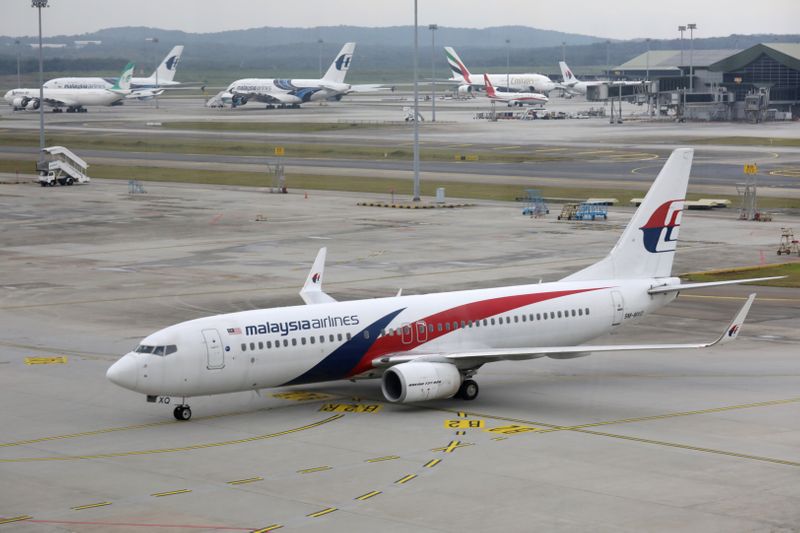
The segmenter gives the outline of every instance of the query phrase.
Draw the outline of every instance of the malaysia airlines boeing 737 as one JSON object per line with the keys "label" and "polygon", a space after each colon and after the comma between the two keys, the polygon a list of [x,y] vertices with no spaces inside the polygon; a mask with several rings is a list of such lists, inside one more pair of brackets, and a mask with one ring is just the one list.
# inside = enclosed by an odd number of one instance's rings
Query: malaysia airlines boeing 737
{"label": "malaysia airlines boeing 737", "polygon": [[717,340],[703,343],[618,345],[588,345],[582,344],[660,309],[684,290],[755,280],[684,283],[671,272],[694,150],[686,148],[674,150],[611,252],[603,259],[557,282],[339,302],[321,290],[326,249],[320,250],[300,294],[307,305],[221,314],[180,323],[150,334],[107,370],[108,379],[119,386],[147,395],[150,402],[160,396],[184,398],[174,411],[175,418],[188,421],[192,413],[185,400],[191,397],[346,379],[381,378],[383,395],[390,402],[414,402],[455,397],[472,401],[478,394],[478,385],[472,378],[484,363],[541,358],[570,359],[596,352],[704,348],[736,339],[756,294],[752,294]]}

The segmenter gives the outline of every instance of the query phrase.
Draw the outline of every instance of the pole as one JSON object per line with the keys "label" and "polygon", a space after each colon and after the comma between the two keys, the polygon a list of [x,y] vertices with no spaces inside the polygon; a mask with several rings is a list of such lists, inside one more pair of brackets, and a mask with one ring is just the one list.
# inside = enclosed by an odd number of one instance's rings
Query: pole
{"label": "pole", "polygon": [[21,69],[20,46],[21,42],[17,39],[15,42],[17,49],[17,87],[20,88],[22,87],[21,82]]}
{"label": "pole", "polygon": [[680,58],[681,63],[681,67],[684,66],[684,45],[683,41],[684,33],[686,30],[686,26],[681,25],[677,27],[680,34],[680,42],[681,60]]}
{"label": "pole", "polygon": [[690,85],[690,90],[693,94],[693,32],[697,27],[694,23],[686,25],[690,31],[690,81],[689,79]]}
{"label": "pole", "polygon": [[566,42],[564,41],[562,41],[562,61],[564,62],[566,61],[565,50]]}
{"label": "pole", "polygon": [[606,79],[610,81],[610,40],[606,40]]}
{"label": "pole", "polygon": [[414,180],[413,189],[413,201],[420,202],[420,178],[419,174],[420,170],[419,151],[419,98],[418,75],[418,1],[414,0],[414,47],[413,68],[414,90],[414,122],[413,120],[414,136],[413,165]]}
{"label": "pole", "polygon": [[507,50],[507,69],[506,91],[510,92],[510,56],[510,39],[506,39],[505,41]]}
{"label": "pole", "polygon": [[318,68],[319,76],[318,76],[321,80],[322,76],[322,48],[323,40],[319,37],[317,41],[318,47]]}
{"label": "pole", "polygon": [[40,161],[43,156],[43,151],[45,147],[44,120],[43,76],[42,20],[41,11],[42,7],[48,7],[47,0],[32,0],[32,6],[38,8],[38,31],[39,53],[39,123],[40,121],[39,155]]}
{"label": "pole", "polygon": [[435,109],[436,97],[436,86],[435,63],[435,32],[438,28],[438,24],[429,24],[428,28],[431,30],[431,57],[432,79],[432,122],[436,122],[436,113]]}

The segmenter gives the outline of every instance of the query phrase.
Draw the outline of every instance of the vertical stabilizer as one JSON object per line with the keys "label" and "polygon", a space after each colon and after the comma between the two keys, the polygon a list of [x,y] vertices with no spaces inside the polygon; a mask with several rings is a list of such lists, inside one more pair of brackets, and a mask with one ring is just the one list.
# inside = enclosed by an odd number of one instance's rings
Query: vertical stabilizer
{"label": "vertical stabilizer", "polygon": [[571,70],[568,66],[564,61],[560,61],[559,64],[562,75],[563,83],[564,85],[571,86],[577,84],[579,81],[574,75]]}
{"label": "vertical stabilizer", "polygon": [[606,279],[669,277],[671,272],[694,151],[690,148],[681,148],[673,151],[618,241],[609,254],[599,262],[565,278],[564,281],[576,281]]}
{"label": "vertical stabilizer", "polygon": [[118,80],[111,89],[114,90],[119,90],[126,91],[130,90],[131,84],[131,79],[133,75],[134,69],[135,66],[133,62],[129,62],[123,70]]}
{"label": "vertical stabilizer", "polygon": [[184,47],[183,45],[174,46],[161,63],[151,75],[150,79],[155,83],[173,82],[175,76],[178,64],[179,64]]}
{"label": "vertical stabilizer", "polygon": [[448,46],[444,47],[446,58],[453,77],[451,79],[462,81],[471,84],[471,74],[454,49],[454,48]]}
{"label": "vertical stabilizer", "polygon": [[492,98],[496,97],[496,93],[495,89],[490,80],[488,74],[484,74],[484,82],[486,93],[488,97]]}
{"label": "vertical stabilizer", "polygon": [[344,45],[328,69],[323,78],[324,80],[337,83],[343,83],[347,72],[351,63],[352,57],[355,49],[356,43],[350,42]]}

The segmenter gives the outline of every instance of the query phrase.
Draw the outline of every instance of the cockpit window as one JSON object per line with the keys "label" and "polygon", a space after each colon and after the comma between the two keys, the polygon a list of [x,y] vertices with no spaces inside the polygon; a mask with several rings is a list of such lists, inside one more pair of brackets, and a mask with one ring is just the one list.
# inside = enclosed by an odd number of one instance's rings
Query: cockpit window
{"label": "cockpit window", "polygon": [[139,345],[134,351],[137,353],[153,354],[159,356],[163,356],[171,354],[177,351],[177,345],[155,346],[143,345]]}

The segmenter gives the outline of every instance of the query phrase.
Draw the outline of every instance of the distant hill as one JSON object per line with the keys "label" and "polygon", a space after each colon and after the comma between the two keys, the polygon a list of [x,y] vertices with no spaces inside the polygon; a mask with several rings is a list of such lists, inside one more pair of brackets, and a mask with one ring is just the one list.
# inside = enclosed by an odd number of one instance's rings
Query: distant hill
{"label": "distant hill", "polygon": [[[87,34],[46,38],[44,42],[71,44],[77,40],[100,40],[103,44],[94,46],[45,49],[45,69],[50,72],[116,74],[128,60],[140,66],[136,71],[149,72],[174,44],[187,45],[177,79],[200,79],[244,75],[300,77],[318,75],[320,56],[323,72],[345,41],[358,42],[350,78],[354,82],[366,80],[381,82],[407,80],[412,66],[413,26],[377,28],[348,26],[327,26],[315,28],[261,28],[200,34],[143,27],[110,28]],[[505,71],[507,52],[512,69],[536,70],[551,75],[558,74],[557,62],[562,58],[562,42],[566,42],[566,58],[573,68],[601,71],[605,68],[607,44],[604,38],[517,26],[505,26],[481,29],[441,27],[435,34],[437,50],[434,56],[439,76],[447,76],[445,59],[440,46],[453,45],[473,71]],[[742,49],[760,42],[800,42],[800,35],[732,35],[728,36],[694,40],[695,49]],[[648,44],[640,40],[609,41],[610,66],[620,64],[645,51]],[[16,49],[14,37],[0,37],[0,75],[16,74]],[[35,38],[20,38],[24,73],[37,69],[35,49],[29,46]],[[430,31],[423,26],[420,30],[420,64],[426,77],[430,64]],[[652,40],[650,49],[679,49],[680,41],[674,40]],[[159,43],[145,42],[146,38],[158,37]]]}

